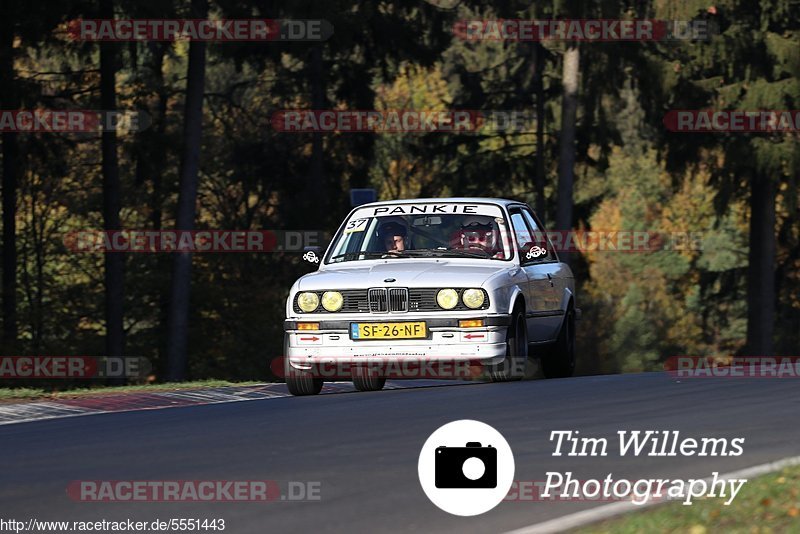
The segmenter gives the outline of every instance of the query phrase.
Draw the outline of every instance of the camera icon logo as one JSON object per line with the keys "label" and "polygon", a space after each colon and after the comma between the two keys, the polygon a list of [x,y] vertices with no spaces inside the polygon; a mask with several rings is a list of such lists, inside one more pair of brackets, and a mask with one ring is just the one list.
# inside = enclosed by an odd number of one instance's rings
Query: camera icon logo
{"label": "camera icon logo", "polygon": [[490,425],[474,420],[460,420],[445,424],[430,435],[423,446],[418,461],[418,473],[421,485],[428,498],[439,508],[454,515],[463,516],[475,516],[493,509],[506,497],[513,483],[514,475],[514,457],[509,445],[502,435]]}
{"label": "camera icon logo", "polygon": [[497,484],[497,450],[490,446],[482,447],[480,442],[467,442],[466,447],[453,447],[439,446],[435,452],[435,487],[440,488],[495,488]]}

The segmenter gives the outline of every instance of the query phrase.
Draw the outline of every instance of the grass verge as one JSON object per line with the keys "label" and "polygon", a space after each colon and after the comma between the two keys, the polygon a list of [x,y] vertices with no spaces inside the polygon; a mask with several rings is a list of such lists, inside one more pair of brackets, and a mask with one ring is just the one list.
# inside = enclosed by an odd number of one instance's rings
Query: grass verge
{"label": "grass verge", "polygon": [[173,383],[121,386],[110,386],[88,387],[56,391],[32,388],[0,388],[0,403],[16,402],[34,400],[49,400],[61,398],[71,398],[83,396],[136,392],[146,392],[169,391],[185,389],[197,389],[230,386],[253,386],[263,384],[263,382],[250,381],[246,382],[231,382],[223,380],[205,380],[199,381]]}
{"label": "grass verge", "polygon": [[679,502],[672,502],[579,529],[573,532],[584,534],[684,533],[703,534],[714,532],[739,533],[756,533],[800,532],[800,466],[791,466],[778,472],[748,480],[734,501],[728,506],[723,505],[724,500],[714,498],[698,500],[686,507]]}

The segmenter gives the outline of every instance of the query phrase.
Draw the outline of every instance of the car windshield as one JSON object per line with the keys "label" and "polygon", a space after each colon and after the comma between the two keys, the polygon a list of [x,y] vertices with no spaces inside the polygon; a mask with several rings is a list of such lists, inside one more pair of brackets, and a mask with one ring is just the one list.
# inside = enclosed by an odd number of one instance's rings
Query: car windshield
{"label": "car windshield", "polygon": [[513,254],[505,217],[499,206],[461,203],[445,203],[441,204],[399,204],[395,206],[372,206],[359,209],[352,214],[336,237],[326,259],[326,263],[334,263],[374,259],[388,259],[400,261],[410,258],[431,257],[456,257],[492,260],[510,260]]}

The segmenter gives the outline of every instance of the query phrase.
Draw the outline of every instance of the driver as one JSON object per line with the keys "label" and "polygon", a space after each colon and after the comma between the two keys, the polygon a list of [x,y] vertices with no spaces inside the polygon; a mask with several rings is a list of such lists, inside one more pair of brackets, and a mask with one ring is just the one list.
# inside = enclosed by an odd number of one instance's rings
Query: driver
{"label": "driver", "polygon": [[387,252],[401,252],[406,250],[407,232],[406,226],[400,223],[392,221],[384,223],[379,227],[379,236],[385,247]]}
{"label": "driver", "polygon": [[500,235],[492,217],[486,216],[471,216],[463,219],[460,229],[461,245],[465,248],[473,247],[483,249],[494,258],[502,259],[504,256],[500,246]]}

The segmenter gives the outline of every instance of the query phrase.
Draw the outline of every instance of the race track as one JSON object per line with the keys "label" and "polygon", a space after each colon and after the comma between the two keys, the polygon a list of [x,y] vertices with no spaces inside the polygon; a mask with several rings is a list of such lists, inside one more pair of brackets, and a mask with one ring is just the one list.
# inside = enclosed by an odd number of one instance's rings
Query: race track
{"label": "race track", "polygon": [[[419,485],[416,466],[420,448],[431,432],[443,424],[458,419],[476,419],[492,425],[506,437],[515,454],[517,480],[544,481],[546,470],[571,471],[580,479],[601,478],[612,471],[616,478],[684,477],[705,479],[713,470],[722,473],[798,454],[800,395],[796,381],[769,379],[697,379],[679,382],[662,373],[655,373],[492,384],[468,384],[439,387],[388,390],[374,393],[342,393],[300,398],[288,397],[161,410],[103,414],[0,426],[0,505],[3,518],[57,520],[224,518],[227,533],[297,532],[373,532],[384,531],[501,532],[522,527],[605,503],[589,502],[505,502],[482,516],[463,518],[448,515],[429,502]],[[252,503],[112,503],[76,502],[66,494],[67,485],[74,480],[244,480],[319,481],[320,501]],[[744,437],[744,454],[738,457],[688,458],[553,457],[549,438],[551,430],[579,430],[582,436],[607,437],[613,444],[620,429],[642,430],[679,430],[684,437]]]}

